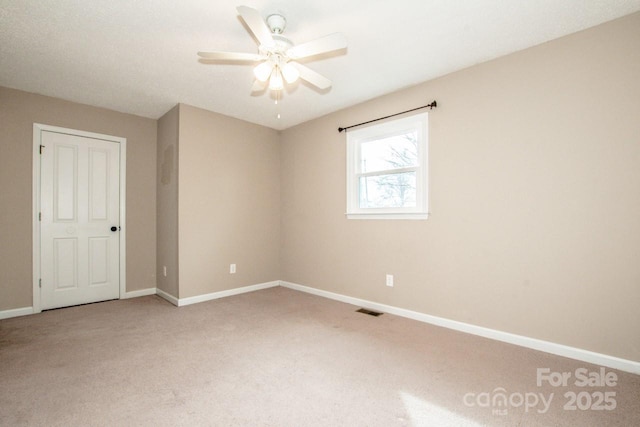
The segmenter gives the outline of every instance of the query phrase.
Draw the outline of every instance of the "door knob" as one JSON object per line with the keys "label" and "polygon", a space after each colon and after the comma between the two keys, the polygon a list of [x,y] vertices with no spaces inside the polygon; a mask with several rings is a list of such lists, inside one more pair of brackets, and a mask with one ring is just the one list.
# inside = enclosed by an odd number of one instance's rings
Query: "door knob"
{"label": "door knob", "polygon": [[114,226],[112,226],[110,230],[113,232],[116,232],[118,229],[118,227]]}

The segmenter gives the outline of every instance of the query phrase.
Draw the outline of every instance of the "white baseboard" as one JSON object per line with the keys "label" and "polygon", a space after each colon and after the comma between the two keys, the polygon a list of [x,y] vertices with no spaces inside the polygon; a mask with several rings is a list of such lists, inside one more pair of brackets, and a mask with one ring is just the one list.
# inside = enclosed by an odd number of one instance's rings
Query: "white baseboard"
{"label": "white baseboard", "polygon": [[400,308],[334,293],[285,281],[280,281],[280,285],[284,287],[335,300],[369,309],[388,313],[415,320],[475,335],[524,347],[557,355],[640,375],[640,362],[620,358],[564,345],[501,331],[430,315]]}
{"label": "white baseboard", "polygon": [[22,307],[24,308],[20,308],[0,311],[0,320],[2,319],[6,319],[21,316],[33,314],[33,308],[31,307]]}
{"label": "white baseboard", "polygon": [[[33,307],[26,307],[1,311],[0,312],[0,320],[15,317],[34,314]],[[152,295],[156,294],[156,288],[147,288],[149,289],[135,290],[137,291],[126,292],[124,296],[120,299],[126,299],[139,297],[144,296]]]}
{"label": "white baseboard", "polygon": [[133,291],[127,292],[120,298],[122,299],[126,299],[140,297],[145,296],[154,295],[158,292],[156,292],[156,288],[146,288],[148,289],[144,289]]}
{"label": "white baseboard", "polygon": [[272,281],[274,282],[269,282],[232,289],[205,294],[192,297],[178,299],[176,305],[180,306],[184,306],[207,301],[254,291],[275,287],[280,286],[281,281]]}
{"label": "white baseboard", "polygon": [[176,306],[179,306],[179,299],[162,290],[158,288],[156,288],[156,294],[167,301]]}

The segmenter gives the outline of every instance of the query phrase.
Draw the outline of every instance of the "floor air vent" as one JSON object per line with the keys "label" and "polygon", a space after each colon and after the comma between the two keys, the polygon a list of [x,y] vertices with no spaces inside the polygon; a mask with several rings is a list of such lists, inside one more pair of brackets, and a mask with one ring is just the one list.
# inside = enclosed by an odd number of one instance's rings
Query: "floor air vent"
{"label": "floor air vent", "polygon": [[377,317],[378,316],[382,315],[383,313],[362,308],[355,311]]}

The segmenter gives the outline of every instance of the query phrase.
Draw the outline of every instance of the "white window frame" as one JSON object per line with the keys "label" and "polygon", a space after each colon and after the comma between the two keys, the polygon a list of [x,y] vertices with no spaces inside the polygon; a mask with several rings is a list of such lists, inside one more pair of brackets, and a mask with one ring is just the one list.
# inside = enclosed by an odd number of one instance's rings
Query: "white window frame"
{"label": "white window frame", "polygon": [[[384,122],[355,130],[348,130],[347,135],[347,209],[346,215],[348,219],[428,219],[428,113],[421,113],[410,116]],[[377,208],[360,208],[359,203],[359,178],[363,176],[385,174],[392,171],[396,173],[406,171],[416,171],[416,207]],[[417,129],[418,139],[418,166],[410,168],[389,170],[372,173],[361,173],[360,168],[361,145],[366,142],[412,131]]]}

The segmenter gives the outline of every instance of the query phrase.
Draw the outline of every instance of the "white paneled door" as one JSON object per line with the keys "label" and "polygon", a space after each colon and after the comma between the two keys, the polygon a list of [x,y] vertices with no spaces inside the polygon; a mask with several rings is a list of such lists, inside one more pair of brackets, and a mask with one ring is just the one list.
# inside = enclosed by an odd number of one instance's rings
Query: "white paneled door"
{"label": "white paneled door", "polygon": [[120,298],[119,270],[120,251],[120,144],[112,141],[51,131],[41,131],[40,188],[40,276],[41,280],[40,297],[41,310]]}

